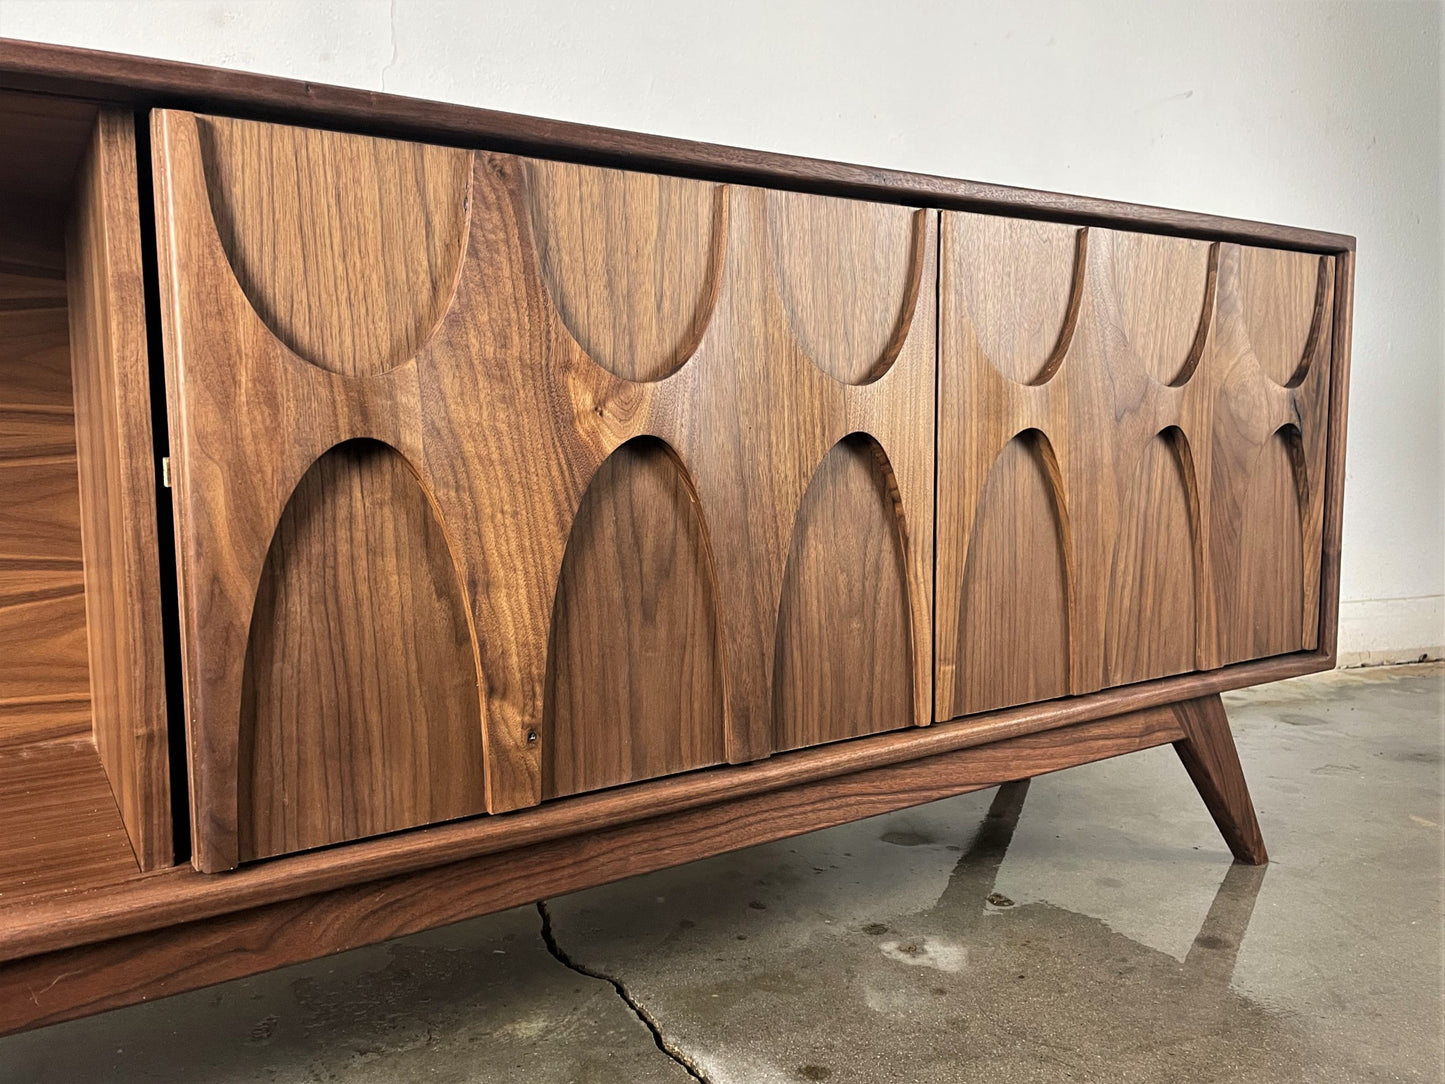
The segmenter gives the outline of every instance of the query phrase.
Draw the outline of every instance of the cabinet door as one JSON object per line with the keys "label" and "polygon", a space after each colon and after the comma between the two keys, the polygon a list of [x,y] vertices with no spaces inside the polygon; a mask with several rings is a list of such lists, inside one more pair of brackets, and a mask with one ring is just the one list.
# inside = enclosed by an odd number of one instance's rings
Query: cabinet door
{"label": "cabinet door", "polygon": [[499,814],[552,797],[930,720],[936,214],[169,111],[153,118],[197,864],[203,869],[485,811]]}
{"label": "cabinet door", "polygon": [[941,233],[936,711],[944,718],[1316,647],[1317,643],[1334,259],[1310,254],[948,212]]}

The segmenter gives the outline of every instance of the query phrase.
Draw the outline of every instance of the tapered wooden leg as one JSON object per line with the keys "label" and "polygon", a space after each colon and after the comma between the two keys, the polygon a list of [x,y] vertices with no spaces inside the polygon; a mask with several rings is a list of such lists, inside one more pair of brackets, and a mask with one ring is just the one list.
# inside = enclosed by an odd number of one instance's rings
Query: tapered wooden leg
{"label": "tapered wooden leg", "polygon": [[1250,865],[1262,865],[1269,860],[1225,712],[1218,694],[1174,704],[1173,710],[1186,737],[1173,743],[1187,771],[1236,859]]}

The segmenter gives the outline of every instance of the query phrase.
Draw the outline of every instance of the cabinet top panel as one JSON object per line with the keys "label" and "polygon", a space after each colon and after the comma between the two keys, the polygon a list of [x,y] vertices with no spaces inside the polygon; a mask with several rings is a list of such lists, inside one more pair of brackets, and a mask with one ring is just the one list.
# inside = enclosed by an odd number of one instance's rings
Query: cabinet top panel
{"label": "cabinet top panel", "polygon": [[763,152],[280,78],[205,66],[0,38],[0,88],[95,99],[135,107],[172,106],[301,123],[661,173],[879,201],[962,210],[1320,252],[1354,251],[1355,239],[1348,235],[1115,201]]}

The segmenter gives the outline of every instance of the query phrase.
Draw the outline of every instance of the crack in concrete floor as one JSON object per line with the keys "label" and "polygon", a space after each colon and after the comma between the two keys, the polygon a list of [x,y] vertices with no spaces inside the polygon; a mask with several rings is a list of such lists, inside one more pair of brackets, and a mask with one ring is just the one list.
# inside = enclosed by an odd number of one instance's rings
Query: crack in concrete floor
{"label": "crack in concrete floor", "polygon": [[1316,676],[1225,697],[1274,862],[1265,871],[1230,865],[1228,852],[1168,747],[746,850],[193,993],[0,1040],[0,1078],[8,1084],[73,1084],[78,1080],[204,1084],[433,1081],[437,1084],[687,1084],[906,1084],[1107,1080],[1114,1084],[1440,1081],[1441,729],[1445,668],[1432,665]]}
{"label": "crack in concrete floor", "polygon": [[618,996],[649,1031],[658,1049],[674,1061],[694,1080],[709,1084],[708,1079],[686,1055],[667,1040],[658,1021],[630,992],[620,979],[610,974],[589,967],[577,961],[557,943],[547,900],[540,900],[536,905],[541,921],[541,937],[550,954],[565,967],[584,976],[610,984]]}

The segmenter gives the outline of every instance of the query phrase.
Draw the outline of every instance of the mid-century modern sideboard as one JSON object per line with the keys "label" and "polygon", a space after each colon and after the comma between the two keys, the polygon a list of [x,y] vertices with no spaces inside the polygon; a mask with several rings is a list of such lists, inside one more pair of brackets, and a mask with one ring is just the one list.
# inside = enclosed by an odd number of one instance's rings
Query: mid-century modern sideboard
{"label": "mid-century modern sideboard", "polygon": [[252,973],[686,860],[1171,742],[1238,860],[1263,863],[1265,850],[1218,693],[1334,665],[1354,240],[1348,236],[637,135],[193,66],[7,41],[0,44],[0,1031],[23,1029]]}

